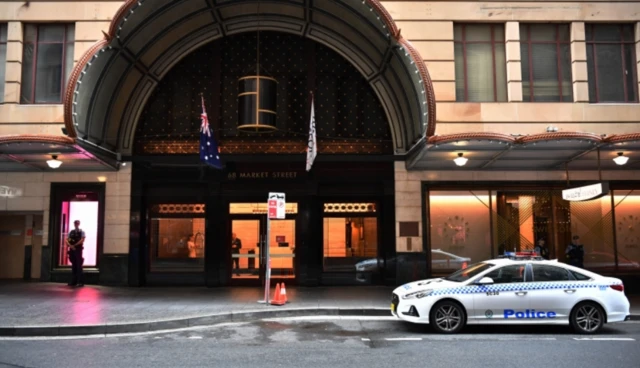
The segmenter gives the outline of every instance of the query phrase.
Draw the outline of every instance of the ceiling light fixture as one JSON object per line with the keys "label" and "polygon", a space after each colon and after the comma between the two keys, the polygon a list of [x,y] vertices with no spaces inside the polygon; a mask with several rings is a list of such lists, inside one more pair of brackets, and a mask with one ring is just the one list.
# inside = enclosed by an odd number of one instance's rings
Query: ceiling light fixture
{"label": "ceiling light fixture", "polygon": [[468,159],[464,157],[462,152],[460,152],[459,154],[458,152],[458,157],[453,160],[457,166],[463,166],[467,163]]}
{"label": "ceiling light fixture", "polygon": [[58,156],[56,155],[51,155],[52,159],[46,161],[47,164],[50,168],[55,169],[59,168],[62,164],[63,162],[57,159]]}
{"label": "ceiling light fixture", "polygon": [[630,157],[624,156],[623,152],[618,152],[617,157],[613,158],[613,161],[618,165],[624,165],[628,162],[629,158]]}

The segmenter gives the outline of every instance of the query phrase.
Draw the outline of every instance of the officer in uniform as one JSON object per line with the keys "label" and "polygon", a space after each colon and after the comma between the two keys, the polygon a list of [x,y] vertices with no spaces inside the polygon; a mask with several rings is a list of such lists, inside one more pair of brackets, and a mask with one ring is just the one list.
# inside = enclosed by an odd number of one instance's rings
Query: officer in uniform
{"label": "officer in uniform", "polygon": [[80,222],[79,220],[74,220],[74,229],[70,231],[67,238],[68,254],[69,260],[72,265],[72,275],[71,282],[67,284],[70,286],[84,286],[82,266],[84,259],[82,255],[85,238],[85,232],[79,228]]}
{"label": "officer in uniform", "polygon": [[538,243],[534,249],[536,253],[545,259],[549,260],[549,250],[546,246],[546,241],[542,238],[538,240]]}
{"label": "officer in uniform", "polygon": [[566,249],[566,253],[567,263],[577,267],[584,268],[584,248],[582,244],[578,235],[574,235],[572,238],[572,242],[568,245]]}

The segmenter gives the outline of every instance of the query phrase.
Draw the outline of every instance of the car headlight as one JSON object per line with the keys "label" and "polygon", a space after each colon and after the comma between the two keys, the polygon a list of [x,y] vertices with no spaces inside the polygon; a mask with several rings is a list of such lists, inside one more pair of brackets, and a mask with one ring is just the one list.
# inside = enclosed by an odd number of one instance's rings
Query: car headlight
{"label": "car headlight", "polygon": [[425,297],[429,295],[434,291],[430,289],[428,290],[423,290],[410,293],[406,294],[401,298],[405,300],[407,299],[411,299],[415,298],[420,299]]}

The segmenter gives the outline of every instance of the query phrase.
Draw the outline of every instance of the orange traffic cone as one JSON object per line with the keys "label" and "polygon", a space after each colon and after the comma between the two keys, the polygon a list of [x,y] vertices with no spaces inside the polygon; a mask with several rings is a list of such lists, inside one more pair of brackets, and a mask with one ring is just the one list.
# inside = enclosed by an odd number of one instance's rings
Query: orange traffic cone
{"label": "orange traffic cone", "polygon": [[285,303],[282,301],[280,284],[278,283],[276,286],[276,287],[273,300],[271,302],[272,305],[282,305]]}
{"label": "orange traffic cone", "polygon": [[283,282],[280,290],[281,296],[281,301],[286,304],[287,303],[288,303],[286,292],[286,290],[284,282]]}

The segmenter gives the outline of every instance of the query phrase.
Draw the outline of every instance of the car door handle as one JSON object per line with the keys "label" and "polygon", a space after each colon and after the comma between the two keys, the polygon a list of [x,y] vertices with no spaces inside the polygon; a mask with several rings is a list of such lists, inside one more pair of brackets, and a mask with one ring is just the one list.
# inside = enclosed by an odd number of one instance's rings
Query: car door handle
{"label": "car door handle", "polygon": [[576,290],[574,289],[565,289],[564,292],[570,294],[572,294],[576,292]]}
{"label": "car door handle", "polygon": [[519,291],[514,293],[519,296],[523,296],[527,294],[527,292],[525,291]]}

